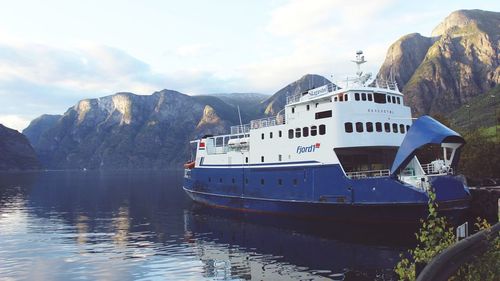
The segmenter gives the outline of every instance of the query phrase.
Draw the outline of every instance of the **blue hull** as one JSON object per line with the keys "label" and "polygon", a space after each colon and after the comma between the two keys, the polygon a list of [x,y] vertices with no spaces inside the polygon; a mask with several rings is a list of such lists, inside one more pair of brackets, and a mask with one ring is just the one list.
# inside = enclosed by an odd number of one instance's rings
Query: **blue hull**
{"label": "blue hull", "polygon": [[[360,179],[355,180],[345,177],[339,165],[319,165],[315,166],[259,168],[238,167],[224,168],[196,168],[191,170],[189,177],[185,177],[184,188],[188,195],[196,202],[211,206],[251,212],[269,213],[345,221],[354,221],[380,223],[385,222],[405,222],[414,223],[427,216],[427,193],[400,181],[387,177]],[[452,176],[439,176],[431,183],[436,191],[440,214],[459,219],[468,208],[470,196],[468,190],[459,179]]]}

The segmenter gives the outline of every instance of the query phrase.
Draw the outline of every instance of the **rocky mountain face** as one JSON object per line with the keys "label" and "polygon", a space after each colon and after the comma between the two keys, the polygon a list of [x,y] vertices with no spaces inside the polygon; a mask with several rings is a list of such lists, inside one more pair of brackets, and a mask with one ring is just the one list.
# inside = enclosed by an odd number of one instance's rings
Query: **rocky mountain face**
{"label": "rocky mountain face", "polygon": [[189,96],[175,91],[165,90],[146,96],[137,95],[130,93],[119,93],[101,98],[81,100],[62,115],[56,116],[43,115],[33,121],[23,132],[32,143],[44,167],[55,169],[97,169],[160,168],[177,167],[189,157],[189,140],[201,137],[206,134],[220,134],[229,133],[230,126],[239,124],[237,105],[240,106],[242,122],[247,123],[251,120],[278,111],[277,106],[284,106],[286,93],[299,93],[328,82],[325,78],[315,75],[308,75],[282,89],[271,97],[258,94],[222,94],[198,96]]}
{"label": "rocky mountain face", "polygon": [[0,170],[31,170],[40,168],[40,164],[37,158],[34,150],[26,137],[17,131],[6,127],[0,124]]}
{"label": "rocky mountain face", "polygon": [[486,92],[500,83],[500,13],[480,10],[459,10],[451,14],[433,30],[432,37],[425,37],[418,34],[410,34],[403,37],[390,46],[385,61],[380,70],[378,76],[383,78],[393,76],[405,95],[405,101],[412,107],[413,113],[417,115],[428,114],[446,114],[466,103],[474,97]]}

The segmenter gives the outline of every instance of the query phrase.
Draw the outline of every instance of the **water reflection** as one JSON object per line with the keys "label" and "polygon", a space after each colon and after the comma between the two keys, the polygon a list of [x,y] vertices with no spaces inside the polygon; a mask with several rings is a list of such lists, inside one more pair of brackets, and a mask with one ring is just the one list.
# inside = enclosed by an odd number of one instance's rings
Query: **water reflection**
{"label": "water reflection", "polygon": [[181,190],[182,174],[177,172],[133,171],[122,172],[74,171],[69,172],[15,173],[0,173],[0,240],[4,246],[0,247],[0,276],[14,279],[67,280],[82,278],[101,280],[324,280],[389,280],[394,277],[391,270],[400,254],[411,242],[413,230],[379,228],[299,220],[282,217],[258,216],[232,213],[193,206]]}

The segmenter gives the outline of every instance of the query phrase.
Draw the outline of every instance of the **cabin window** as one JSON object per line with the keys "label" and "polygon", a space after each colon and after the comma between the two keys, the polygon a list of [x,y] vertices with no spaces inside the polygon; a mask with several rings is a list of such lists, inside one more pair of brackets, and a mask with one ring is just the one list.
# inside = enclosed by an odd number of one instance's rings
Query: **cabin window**
{"label": "cabin window", "polygon": [[320,103],[316,103],[315,106],[317,108],[319,104]]}
{"label": "cabin window", "polygon": [[371,122],[367,122],[366,125],[366,131],[369,132],[373,132],[373,123]]}
{"label": "cabin window", "polygon": [[398,133],[398,124],[394,123],[392,125],[392,129],[394,133]]}
{"label": "cabin window", "polygon": [[261,134],[261,139],[264,139],[264,133]]}
{"label": "cabin window", "polygon": [[397,97],[397,104],[400,104],[400,97]]}
{"label": "cabin window", "polygon": [[334,98],[334,102],[337,102],[338,101],[338,97],[336,95]]}
{"label": "cabin window", "polygon": [[332,110],[327,110],[329,111],[324,111],[315,113],[315,119],[319,119],[328,118],[332,117]]}
{"label": "cabin window", "polygon": [[386,102],[386,95],[381,93],[374,93],[374,102],[376,103],[385,104]]}
{"label": "cabin window", "polygon": [[317,134],[317,126],[311,126],[311,136],[316,136]]}
{"label": "cabin window", "polygon": [[361,122],[356,122],[356,132],[363,132],[363,123]]}
{"label": "cabin window", "polygon": [[310,109],[310,105],[308,103],[306,106],[306,110],[309,111]]}
{"label": "cabin window", "polygon": [[372,101],[373,100],[372,95],[373,94],[369,93],[367,95],[368,101]]}
{"label": "cabin window", "polygon": [[249,179],[247,178],[245,178],[245,184],[248,184],[249,183]]}
{"label": "cabin window", "polygon": [[289,139],[293,139],[294,134],[294,130],[293,129],[289,129],[288,131],[288,135]]}
{"label": "cabin window", "polygon": [[382,132],[382,126],[381,122],[377,122],[375,123],[376,131],[378,132]]}
{"label": "cabin window", "polygon": [[282,156],[280,153],[278,156],[278,161],[282,162],[280,161],[282,161]]}
{"label": "cabin window", "polygon": [[269,134],[269,138],[273,138],[273,132],[270,132]]}
{"label": "cabin window", "polygon": [[389,95],[387,95],[387,103],[391,103],[391,96]]}
{"label": "cabin window", "polygon": [[408,132],[410,129],[410,125],[406,125],[406,131]]}
{"label": "cabin window", "polygon": [[219,182],[222,183],[223,179],[222,181],[222,177],[221,179],[220,177]]}
{"label": "cabin window", "polygon": [[282,186],[283,185],[283,181],[280,177],[278,180],[278,185]]}
{"label": "cabin window", "polygon": [[359,93],[355,93],[354,96],[355,96],[355,100],[358,101],[360,100],[360,96]]}
{"label": "cabin window", "polygon": [[308,137],[309,135],[309,128],[307,127],[303,127],[302,132],[303,137]]}
{"label": "cabin window", "polygon": [[348,94],[344,94],[344,101],[348,101]]}
{"label": "cabin window", "polygon": [[261,156],[261,162],[264,162],[264,156]]}
{"label": "cabin window", "polygon": [[321,135],[325,135],[326,133],[326,127],[323,123],[322,125],[319,125],[319,134]]}
{"label": "cabin window", "polygon": [[353,131],[353,127],[352,123],[348,122],[346,122],[345,124],[344,122],[345,132],[350,133],[354,132]]}
{"label": "cabin window", "polygon": [[301,129],[300,128],[296,128],[295,131],[295,136],[296,138],[300,138],[301,136]]}
{"label": "cabin window", "polygon": [[391,132],[390,123],[384,123],[384,126],[385,132]]}
{"label": "cabin window", "polygon": [[404,134],[405,132],[405,126],[402,124],[400,124],[399,127],[400,133]]}
{"label": "cabin window", "polygon": [[291,111],[293,112],[291,113],[295,113],[295,107],[292,107]]}
{"label": "cabin window", "polygon": [[235,178],[232,178],[232,183],[235,184]]}
{"label": "cabin window", "polygon": [[361,95],[361,99],[362,101],[366,101],[367,100],[366,93],[362,93]]}
{"label": "cabin window", "polygon": [[396,97],[394,96],[392,96],[392,103],[396,104]]}
{"label": "cabin window", "polygon": [[296,186],[298,185],[298,180],[297,179],[293,179],[293,185]]}
{"label": "cabin window", "polygon": [[339,98],[339,102],[343,102],[343,95],[341,94],[337,97]]}
{"label": "cabin window", "polygon": [[281,139],[282,135],[282,131],[280,129],[278,132],[278,135]]}
{"label": "cabin window", "polygon": [[249,160],[248,157],[245,157],[245,163],[248,163]]}
{"label": "cabin window", "polygon": [[208,180],[208,182],[211,182],[211,177],[209,177]]}
{"label": "cabin window", "polygon": [[261,185],[264,185],[265,183],[264,179],[261,179],[260,181]]}

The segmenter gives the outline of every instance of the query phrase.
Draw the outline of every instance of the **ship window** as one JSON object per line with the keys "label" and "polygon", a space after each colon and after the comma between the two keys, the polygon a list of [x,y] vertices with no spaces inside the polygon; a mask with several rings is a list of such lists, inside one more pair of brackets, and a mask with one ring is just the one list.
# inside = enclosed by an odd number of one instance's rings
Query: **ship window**
{"label": "ship window", "polygon": [[308,103],[306,106],[306,110],[309,111],[310,109],[310,105]]}
{"label": "ship window", "polygon": [[326,133],[326,127],[323,123],[322,125],[319,125],[319,134],[321,135],[325,135]]}
{"label": "ship window", "polygon": [[315,113],[315,119],[319,119],[328,118],[332,117],[332,111],[330,110],[326,111],[324,111]]}
{"label": "ship window", "polygon": [[338,97],[336,95],[334,98],[335,103],[336,102],[338,101]]}
{"label": "ship window", "polygon": [[363,123],[361,122],[356,122],[356,132],[363,132]]}
{"label": "ship window", "polygon": [[278,156],[278,161],[282,162],[280,161],[282,161],[282,156],[280,153]]}
{"label": "ship window", "polygon": [[248,157],[245,157],[245,163],[248,163]]}
{"label": "ship window", "polygon": [[280,129],[278,132],[278,135],[281,139],[282,135],[282,131]]}
{"label": "ship window", "polygon": [[383,104],[386,103],[386,99],[385,94],[379,93],[374,93],[374,102],[377,103]]}
{"label": "ship window", "polygon": [[408,132],[410,129],[410,125],[406,125],[406,131]]}
{"label": "ship window", "polygon": [[297,179],[293,179],[293,185],[296,186],[298,185],[298,180]]}
{"label": "ship window", "polygon": [[249,179],[247,178],[245,178],[245,184],[248,184],[249,183]]}
{"label": "ship window", "polygon": [[264,185],[265,182],[264,179],[261,179],[260,181],[261,185]]}
{"label": "ship window", "polygon": [[308,137],[309,135],[309,128],[307,127],[303,127],[303,132],[302,130],[303,137]]}
{"label": "ship window", "polygon": [[390,123],[384,123],[384,126],[385,132],[390,132],[391,131],[390,128]]}
{"label": "ship window", "polygon": [[355,100],[357,101],[361,100],[360,99],[359,93],[355,93],[354,97],[355,95]]}
{"label": "ship window", "polygon": [[339,98],[339,102],[343,102],[343,95],[341,94],[337,97]]}
{"label": "ship window", "polygon": [[291,111],[293,112],[291,113],[295,113],[295,107],[292,107]]}
{"label": "ship window", "polygon": [[404,134],[405,132],[405,126],[402,124],[399,125],[400,131],[400,133]]}
{"label": "ship window", "polygon": [[301,129],[300,128],[296,128],[295,131],[295,136],[296,138],[300,138],[301,136]]}
{"label": "ship window", "polygon": [[344,122],[345,132],[350,133],[354,132],[353,131],[353,127],[352,123],[348,122],[346,122],[345,124]]}
{"label": "ship window", "polygon": [[367,95],[368,101],[372,101],[373,100],[372,95],[373,94],[369,93]]}
{"label": "ship window", "polygon": [[400,104],[400,97],[397,97],[397,104]]}
{"label": "ship window", "polygon": [[311,126],[311,136],[316,136],[317,134],[317,126]]}
{"label": "ship window", "polygon": [[261,134],[261,139],[264,139],[264,133]]}
{"label": "ship window", "polygon": [[366,101],[367,100],[366,95],[366,93],[362,93],[361,95],[361,99],[362,101]]}
{"label": "ship window", "polygon": [[235,181],[235,178],[232,178],[232,182],[234,185]]}
{"label": "ship window", "polygon": [[394,133],[398,133],[398,124],[394,123],[392,125],[392,129]]}
{"label": "ship window", "polygon": [[317,108],[319,104],[320,103],[316,103],[315,106]]}
{"label": "ship window", "polygon": [[367,122],[366,125],[366,131],[369,132],[373,132],[373,123],[371,122]]}
{"label": "ship window", "polygon": [[216,138],[216,147],[222,147],[223,145],[223,137],[220,137]]}
{"label": "ship window", "polygon": [[273,132],[270,132],[269,135],[270,135],[269,138],[273,138]]}
{"label": "ship window", "polygon": [[280,177],[278,180],[278,185],[282,186],[283,185],[283,181]]}
{"label": "ship window", "polygon": [[223,178],[219,178],[219,181],[221,184],[223,180],[221,179]]}
{"label": "ship window", "polygon": [[377,122],[375,123],[376,131],[378,132],[382,132],[382,126],[381,122]]}
{"label": "ship window", "polygon": [[264,156],[261,156],[261,162],[264,162]]}
{"label": "ship window", "polygon": [[387,103],[391,103],[391,96],[389,95],[387,95]]}
{"label": "ship window", "polygon": [[396,104],[396,97],[394,96],[392,96],[392,103]]}
{"label": "ship window", "polygon": [[344,101],[348,101],[348,94],[344,94]]}
{"label": "ship window", "polygon": [[293,139],[294,134],[294,130],[293,129],[289,129],[288,131],[288,135],[289,139]]}
{"label": "ship window", "polygon": [[211,182],[211,177],[209,177],[208,180],[208,182]]}

